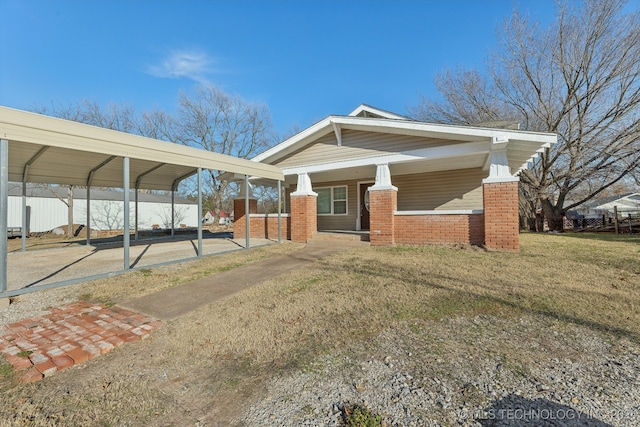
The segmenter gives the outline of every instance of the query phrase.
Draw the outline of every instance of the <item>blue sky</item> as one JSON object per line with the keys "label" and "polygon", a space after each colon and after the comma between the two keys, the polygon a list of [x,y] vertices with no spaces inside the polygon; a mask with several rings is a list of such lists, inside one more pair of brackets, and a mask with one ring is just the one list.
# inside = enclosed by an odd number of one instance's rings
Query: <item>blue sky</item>
{"label": "blue sky", "polygon": [[[346,114],[362,103],[403,114],[408,106],[415,105],[421,95],[435,96],[433,80],[436,73],[446,67],[482,65],[486,52],[496,44],[496,28],[512,11],[516,3],[512,0],[334,1],[221,1],[105,0],[101,1],[29,0],[0,0],[0,35],[2,42],[0,58],[0,105],[23,109],[55,103],[66,104],[88,99],[104,105],[111,103],[132,105],[139,111],[158,109],[174,112],[179,91],[192,89],[198,83],[212,84],[251,101],[263,102],[269,106],[277,132],[286,133],[294,126],[304,128],[331,114]],[[545,23],[553,17],[554,0],[518,0],[518,8]]]}

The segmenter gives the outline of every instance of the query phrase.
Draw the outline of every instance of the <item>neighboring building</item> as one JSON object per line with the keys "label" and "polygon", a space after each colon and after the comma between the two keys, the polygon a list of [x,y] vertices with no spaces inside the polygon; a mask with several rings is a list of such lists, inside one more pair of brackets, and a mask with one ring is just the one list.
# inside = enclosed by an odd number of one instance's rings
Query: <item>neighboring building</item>
{"label": "neighboring building", "polygon": [[[224,211],[220,211],[218,221],[218,225],[231,225],[233,222],[233,213],[229,213]],[[209,209],[204,216],[202,220],[202,225],[211,225],[215,224],[215,213]]]}
{"label": "neighboring building", "polygon": [[566,212],[565,223],[565,229],[576,229],[597,226],[605,226],[612,223],[616,210],[619,218],[628,218],[630,214],[634,218],[640,217],[640,193],[627,193],[625,194],[605,197],[589,201]]}
{"label": "neighboring building", "polygon": [[614,215],[614,209],[617,209],[618,214],[633,213],[640,213],[640,193],[628,193],[626,194],[602,198],[594,200],[586,204],[585,207],[589,209],[596,210],[607,211],[610,215]]}
{"label": "neighboring building", "polygon": [[[281,167],[285,176],[285,228],[288,238],[298,242],[307,242],[317,230],[370,230],[371,245],[450,243],[485,244],[489,249],[518,250],[518,174],[537,153],[557,140],[556,134],[527,132],[515,130],[431,124],[417,121],[363,104],[346,116],[330,116],[252,159]],[[264,217],[256,214],[256,202],[250,203],[251,237],[273,237],[273,218],[265,221]],[[239,199],[234,207],[236,237],[244,237],[244,204]]]}
{"label": "neighboring building", "polygon": [[[27,203],[29,222],[28,232],[45,232],[68,224],[67,187],[61,186],[47,186],[28,184],[27,189]],[[124,228],[123,219],[124,206],[122,191],[91,188],[91,228],[95,230],[117,230]],[[140,192],[138,196],[139,204],[139,212],[138,217],[139,229],[171,228],[171,196]],[[178,227],[183,224],[189,227],[197,227],[199,218],[197,202],[175,196],[175,226]],[[8,227],[22,227],[22,183],[10,183],[8,202]],[[86,189],[73,188],[73,215],[75,224],[86,224],[87,205],[86,200]],[[135,206],[133,192],[130,198],[130,225],[135,224]]]}

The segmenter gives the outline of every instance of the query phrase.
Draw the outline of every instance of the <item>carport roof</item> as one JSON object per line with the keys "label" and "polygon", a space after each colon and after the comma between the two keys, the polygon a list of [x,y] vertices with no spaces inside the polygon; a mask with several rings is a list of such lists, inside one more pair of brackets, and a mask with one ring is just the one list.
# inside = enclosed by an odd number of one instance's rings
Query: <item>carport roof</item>
{"label": "carport roof", "polygon": [[198,168],[211,169],[275,180],[283,180],[283,173],[278,167],[190,147],[42,115],[0,106],[0,139],[9,140],[8,174],[10,181],[86,186],[91,175],[91,186],[122,187],[123,163],[117,159],[130,158],[130,183],[136,183],[136,188],[171,190],[182,180],[196,173]]}

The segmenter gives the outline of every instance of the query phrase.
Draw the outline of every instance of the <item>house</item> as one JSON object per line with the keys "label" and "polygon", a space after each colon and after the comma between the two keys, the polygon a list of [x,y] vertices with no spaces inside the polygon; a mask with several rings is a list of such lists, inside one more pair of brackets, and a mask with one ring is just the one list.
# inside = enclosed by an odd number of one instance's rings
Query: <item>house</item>
{"label": "house", "polygon": [[[26,199],[28,218],[28,232],[45,232],[68,224],[68,187],[30,184],[27,187]],[[91,190],[91,229],[96,230],[115,230],[123,228],[123,192],[111,189],[96,189]],[[138,225],[142,229],[150,229],[155,227],[171,228],[171,197],[167,195],[140,192],[139,197]],[[176,225],[183,224],[192,227],[198,227],[198,207],[197,202],[176,196],[174,218]],[[22,184],[10,183],[8,190],[8,227],[22,227]],[[86,189],[73,187],[73,216],[75,224],[86,224],[87,209],[86,200]],[[133,207],[131,211],[131,223],[135,222]],[[133,195],[130,199],[133,206]]]}
{"label": "house", "polygon": [[[519,246],[518,227],[518,174],[536,154],[557,141],[555,134],[514,130],[425,123],[363,104],[346,116],[330,116],[257,156],[251,160],[277,166],[284,172],[284,228],[287,238],[297,242],[308,242],[317,231],[334,230],[369,230],[371,246],[402,244],[459,243],[484,244],[487,248],[517,251]],[[254,199],[249,205],[251,237],[274,236],[273,213],[269,219],[256,214],[256,203]],[[234,203],[236,238],[245,236],[245,206],[242,198]]]}
{"label": "house", "polygon": [[593,210],[607,211],[613,217],[615,209],[620,214],[626,214],[631,213],[636,215],[640,213],[640,193],[627,193],[620,195],[606,197],[594,200],[584,206]]}
{"label": "house", "polygon": [[[232,224],[233,220],[232,218],[233,214],[225,211],[220,211],[219,214],[218,225],[227,225],[227,226]],[[202,225],[211,225],[215,224],[215,213],[209,209],[204,216],[202,220]]]}
{"label": "house", "polygon": [[[618,218],[640,217],[640,193],[627,193],[624,194],[599,198],[577,206],[566,212],[565,223],[565,228],[579,229],[589,226],[604,226],[612,223],[614,217],[617,211]],[[570,202],[565,203],[570,205]]]}

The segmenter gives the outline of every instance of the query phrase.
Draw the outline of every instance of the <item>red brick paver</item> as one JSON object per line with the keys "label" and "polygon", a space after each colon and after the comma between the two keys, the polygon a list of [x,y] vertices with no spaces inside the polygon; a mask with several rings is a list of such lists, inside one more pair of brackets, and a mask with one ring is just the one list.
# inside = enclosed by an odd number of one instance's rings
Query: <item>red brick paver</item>
{"label": "red brick paver", "polygon": [[126,343],[146,338],[149,333],[160,326],[160,321],[117,306],[109,308],[102,304],[96,304],[83,301],[66,306],[52,309],[49,314],[25,320],[0,327],[0,352],[8,362],[19,372],[22,383],[37,381],[58,371],[86,361],[112,350]]}

